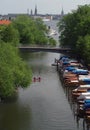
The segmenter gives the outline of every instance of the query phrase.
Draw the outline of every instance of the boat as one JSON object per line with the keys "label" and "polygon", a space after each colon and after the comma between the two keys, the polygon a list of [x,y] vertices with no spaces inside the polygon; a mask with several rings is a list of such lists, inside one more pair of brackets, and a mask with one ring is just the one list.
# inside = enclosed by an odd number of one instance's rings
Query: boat
{"label": "boat", "polygon": [[49,29],[49,31],[48,36],[57,35],[58,34],[56,30],[52,29]]}
{"label": "boat", "polygon": [[42,21],[46,22],[51,20],[48,18],[44,18],[43,17]]}
{"label": "boat", "polygon": [[33,82],[40,82],[41,81],[41,77],[33,77]]}
{"label": "boat", "polygon": [[90,91],[90,85],[88,84],[86,85],[81,85],[75,89],[73,90],[72,91],[72,96],[75,100],[76,99],[81,95],[79,94],[84,93],[88,91],[89,89]]}
{"label": "boat", "polygon": [[54,66],[57,66],[57,63],[53,63],[50,65]]}
{"label": "boat", "polygon": [[64,79],[64,85],[68,87],[75,87],[79,85],[79,81],[77,75],[75,75],[71,73],[67,73],[65,76],[65,74],[63,75]]}
{"label": "boat", "polygon": [[[59,68],[58,69],[60,72],[60,77],[64,85],[62,86],[67,87],[68,85],[68,87],[67,91],[72,93],[71,96],[72,100],[76,107],[75,108],[75,114],[77,117],[77,119],[83,118],[84,121],[88,124],[90,124],[90,74],[89,70],[76,60],[71,59],[67,56],[61,56],[59,60],[55,60],[58,65]],[[69,93],[68,94],[70,97]],[[69,90],[70,88],[70,92]]]}

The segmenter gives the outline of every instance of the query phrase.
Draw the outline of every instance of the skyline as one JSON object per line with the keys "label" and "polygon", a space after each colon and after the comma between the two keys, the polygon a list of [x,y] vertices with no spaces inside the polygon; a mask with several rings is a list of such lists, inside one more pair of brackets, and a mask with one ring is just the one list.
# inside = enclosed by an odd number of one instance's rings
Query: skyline
{"label": "skyline", "polygon": [[50,0],[29,0],[31,1],[25,0],[6,0],[8,1],[4,0],[0,0],[1,4],[0,5],[0,14],[4,15],[2,14],[17,13],[27,13],[27,10],[30,14],[31,10],[32,10],[34,14],[35,6],[37,6],[37,13],[40,14],[60,14],[63,8],[64,12],[64,13],[68,13],[72,11],[72,10],[76,10],[78,7],[78,5],[81,5],[90,4],[90,0],[51,0],[51,3]]}

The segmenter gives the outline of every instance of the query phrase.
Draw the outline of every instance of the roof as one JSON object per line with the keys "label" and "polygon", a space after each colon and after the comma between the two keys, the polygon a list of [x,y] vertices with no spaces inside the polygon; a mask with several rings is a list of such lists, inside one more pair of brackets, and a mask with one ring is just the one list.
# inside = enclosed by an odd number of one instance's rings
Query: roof
{"label": "roof", "polygon": [[12,22],[10,20],[0,20],[0,25],[8,25]]}

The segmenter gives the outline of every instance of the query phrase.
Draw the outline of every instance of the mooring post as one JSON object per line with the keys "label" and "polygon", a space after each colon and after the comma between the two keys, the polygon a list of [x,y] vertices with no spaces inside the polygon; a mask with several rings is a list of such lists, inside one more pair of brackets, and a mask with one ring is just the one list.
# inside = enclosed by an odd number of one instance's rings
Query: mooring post
{"label": "mooring post", "polygon": [[58,60],[57,62],[57,72],[58,70]]}

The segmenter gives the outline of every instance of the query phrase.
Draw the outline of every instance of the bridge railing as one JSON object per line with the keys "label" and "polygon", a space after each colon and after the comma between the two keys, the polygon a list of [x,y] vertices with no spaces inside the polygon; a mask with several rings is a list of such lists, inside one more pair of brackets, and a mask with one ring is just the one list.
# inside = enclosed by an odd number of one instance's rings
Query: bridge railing
{"label": "bridge railing", "polygon": [[19,46],[19,48],[20,50],[26,52],[24,51],[29,52],[41,52],[39,51],[48,52],[59,53],[63,53],[63,54],[71,52],[71,49],[70,48],[66,48],[54,47],[44,47],[40,46],[36,47],[35,45],[35,47],[27,46]]}

